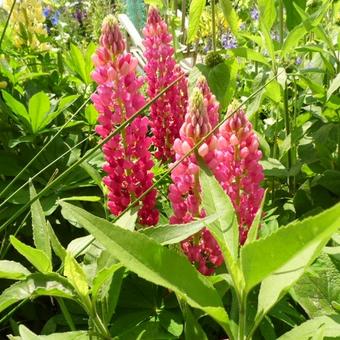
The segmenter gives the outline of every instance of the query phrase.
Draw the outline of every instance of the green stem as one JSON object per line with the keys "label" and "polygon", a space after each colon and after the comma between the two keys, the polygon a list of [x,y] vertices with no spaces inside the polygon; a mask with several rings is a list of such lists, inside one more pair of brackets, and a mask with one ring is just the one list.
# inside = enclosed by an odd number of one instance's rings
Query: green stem
{"label": "green stem", "polygon": [[71,316],[66,305],[65,304],[62,298],[57,298],[57,301],[59,305],[65,320],[67,323],[71,331],[76,331],[76,328],[73,321]]}
{"label": "green stem", "polygon": [[246,335],[246,306],[247,296],[245,295],[241,297],[241,300],[239,312],[239,319],[238,336],[238,340],[244,340]]}
{"label": "green stem", "polygon": [[[291,134],[290,115],[289,116],[288,102],[288,98],[287,81],[285,84],[284,92],[283,96],[284,96],[283,104],[285,125],[286,133],[286,138]],[[288,162],[288,171],[290,172],[292,165],[292,151],[290,147],[287,154]],[[287,179],[290,193],[291,191],[292,193],[292,184],[291,179],[289,173]]]}
{"label": "green stem", "polygon": [[2,43],[6,32],[9,24],[10,19],[16,3],[16,0],[14,0],[11,7],[3,30],[2,33],[0,40],[0,50],[2,50]]}
{"label": "green stem", "polygon": [[211,0],[212,18],[212,43],[213,51],[216,52],[216,36],[215,15],[215,0]]}

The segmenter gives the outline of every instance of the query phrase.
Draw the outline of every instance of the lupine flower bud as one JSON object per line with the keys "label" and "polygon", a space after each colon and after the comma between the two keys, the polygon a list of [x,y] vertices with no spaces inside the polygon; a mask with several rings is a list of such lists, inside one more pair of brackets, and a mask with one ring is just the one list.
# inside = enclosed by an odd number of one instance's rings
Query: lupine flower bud
{"label": "lupine flower bud", "polygon": [[[199,168],[195,154],[191,155],[183,160],[172,172],[171,177],[173,182],[170,186],[169,191],[169,198],[172,204],[174,214],[169,221],[172,223],[187,223],[196,218],[205,216],[204,210],[200,207],[201,199],[201,192],[199,180]],[[188,110],[185,116],[185,120],[180,131],[180,138],[177,138],[174,143],[174,150],[176,153],[176,161],[184,155],[200,140],[211,131],[211,126],[208,115],[206,101],[203,97],[202,92],[199,88],[195,88],[191,96]],[[217,243],[208,230],[204,229],[202,231],[182,242],[181,245],[184,252],[192,263],[196,265],[199,271],[205,275],[211,275],[214,271],[214,269],[223,263],[223,257]],[[207,163],[213,158],[215,149],[217,145],[216,136],[211,136],[200,147],[197,152]]]}
{"label": "lupine flower bud", "polygon": [[[96,128],[97,133],[103,138],[107,137],[119,125],[128,119],[146,103],[140,92],[143,83],[142,79],[136,76],[137,60],[128,53],[123,53],[124,43],[116,20],[110,16],[104,22],[99,48],[93,58],[96,68],[92,75],[98,86],[96,92],[91,98],[99,114],[98,120],[99,124]],[[133,201],[144,193],[152,184],[153,175],[151,171],[153,163],[149,149],[152,140],[147,136],[149,121],[147,117],[137,117],[121,133],[116,135],[102,147],[106,162],[103,169],[108,175],[102,180],[109,189],[108,200],[108,205],[111,212],[117,216]],[[155,207],[156,199],[156,191],[152,190],[142,200],[139,204],[139,223],[146,225],[155,225],[158,220],[158,212]]]}
{"label": "lupine flower bud", "polygon": [[[157,9],[150,7],[146,26],[143,31],[144,35],[144,39],[143,43],[146,49],[144,53],[147,63],[144,69],[148,85],[148,95],[151,99],[184,73],[176,63],[174,56],[174,50],[171,45],[172,41],[172,37],[165,22],[161,17]],[[172,147],[174,141],[178,136],[179,130],[183,122],[187,104],[187,80],[183,77],[180,81],[165,93],[155,102],[151,105],[150,114],[150,119],[153,136],[153,143],[157,149],[155,153],[156,158],[165,161],[174,160],[174,153]]]}
{"label": "lupine flower bud", "polygon": [[241,245],[245,242],[250,227],[263,197],[264,190],[260,187],[260,183],[263,179],[263,169],[259,162],[262,157],[262,153],[259,149],[259,144],[258,139],[251,125],[243,111],[239,110],[222,125],[219,130],[217,148],[216,153],[220,153],[221,161],[216,164],[216,168],[212,169],[217,179],[221,184],[225,191],[229,196],[232,202],[238,218]]}

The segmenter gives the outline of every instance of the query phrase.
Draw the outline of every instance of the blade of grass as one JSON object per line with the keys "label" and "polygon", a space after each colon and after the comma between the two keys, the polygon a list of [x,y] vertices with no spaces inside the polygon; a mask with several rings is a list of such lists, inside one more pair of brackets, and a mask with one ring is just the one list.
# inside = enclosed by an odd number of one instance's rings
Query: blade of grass
{"label": "blade of grass", "polygon": [[2,50],[2,43],[5,36],[5,34],[7,30],[9,23],[11,17],[16,3],[17,1],[18,0],[14,0],[10,9],[10,11],[7,17],[5,25],[3,30],[2,33],[0,40],[0,50]]}

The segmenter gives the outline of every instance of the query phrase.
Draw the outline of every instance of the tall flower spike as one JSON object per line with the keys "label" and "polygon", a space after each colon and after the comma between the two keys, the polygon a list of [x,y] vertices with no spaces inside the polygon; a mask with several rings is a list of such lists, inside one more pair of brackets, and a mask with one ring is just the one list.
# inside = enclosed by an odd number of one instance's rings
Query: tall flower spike
{"label": "tall flower spike", "polygon": [[259,144],[258,139],[251,125],[243,111],[239,110],[222,125],[219,130],[217,148],[215,157],[216,161],[213,172],[230,198],[238,217],[240,240],[241,245],[245,242],[249,229],[262,201],[264,190],[260,187],[260,183],[263,179],[263,169],[259,162],[262,157],[262,153],[259,149]]}
{"label": "tall flower spike", "polygon": [[[167,25],[161,17],[157,9],[151,7],[148,16],[147,23],[143,31],[144,35],[144,39],[143,43],[146,49],[144,53],[147,60],[145,70],[148,86],[148,96],[152,98],[184,73],[177,64],[174,58],[174,50],[171,45],[172,37],[169,33]],[[186,110],[187,104],[187,80],[183,77],[179,82],[170,89],[155,102],[151,106],[150,112],[151,124],[153,135],[153,143],[157,149],[155,155],[159,160],[166,161],[174,159],[174,153],[172,148],[174,141],[178,136],[178,132],[182,124]]]}
{"label": "tall flower spike", "polygon": [[[96,130],[101,137],[105,138],[121,124],[129,118],[146,103],[140,92],[143,80],[136,75],[137,60],[128,53],[123,53],[125,47],[116,19],[110,15],[104,21],[100,41],[100,45],[92,59],[96,67],[92,75],[98,85],[96,93],[91,97],[99,114]],[[147,117],[137,117],[122,132],[111,139],[102,147],[106,162],[103,169],[107,174],[103,181],[109,189],[108,204],[110,211],[117,216],[133,201],[144,193],[152,184],[153,175],[151,171],[153,163],[149,149],[152,141],[147,135],[149,121]],[[158,212],[155,207],[156,199],[156,191],[152,190],[142,200],[139,205],[139,223],[145,225],[155,225],[158,220]]]}
{"label": "tall flower spike", "polygon": [[[172,204],[174,214],[169,221],[172,223],[187,223],[196,218],[204,217],[205,213],[200,206],[201,200],[201,192],[199,180],[199,168],[195,154],[191,155],[183,160],[172,172],[171,177],[173,182],[170,186],[169,191],[169,198]],[[176,154],[176,160],[180,159],[186,153],[211,130],[206,102],[203,98],[202,92],[198,87],[193,91],[190,101],[188,111],[180,131],[180,138],[177,138],[174,143],[174,150]],[[196,265],[199,271],[205,275],[211,275],[216,267],[220,266],[223,262],[223,258],[218,244],[207,229],[203,229],[202,231],[182,242],[181,245],[184,252],[192,263]],[[199,148],[197,153],[209,164],[214,155],[214,151],[218,142],[214,135],[206,140]]]}

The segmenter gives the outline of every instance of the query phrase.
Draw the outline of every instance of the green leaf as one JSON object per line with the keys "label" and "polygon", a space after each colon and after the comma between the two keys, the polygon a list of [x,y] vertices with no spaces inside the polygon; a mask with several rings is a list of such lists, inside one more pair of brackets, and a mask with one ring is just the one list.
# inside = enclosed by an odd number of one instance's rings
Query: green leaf
{"label": "green leaf", "polygon": [[85,117],[86,121],[89,125],[94,126],[97,122],[98,115],[98,111],[95,108],[93,104],[91,104],[87,106],[85,110]]}
{"label": "green leaf", "polygon": [[302,25],[297,26],[291,31],[289,33],[286,39],[285,40],[283,45],[281,54],[284,56],[288,53],[291,52],[294,47],[297,46],[300,40],[307,32],[306,28],[301,24]]}
{"label": "green leaf", "polygon": [[133,207],[122,215],[115,221],[115,225],[116,225],[124,229],[126,229],[131,231],[135,230],[135,227],[138,215],[138,209],[137,207]]}
{"label": "green leaf", "polygon": [[276,18],[275,0],[258,0],[258,6],[260,14],[259,19],[260,24],[262,24],[267,28],[268,32],[270,31]]}
{"label": "green leaf", "polygon": [[296,26],[300,24],[302,20],[295,7],[294,8],[294,4],[297,4],[301,9],[305,10],[306,2],[306,0],[283,0],[284,5],[286,10],[286,23],[288,30],[291,30]]}
{"label": "green leaf", "polygon": [[[42,250],[47,256],[51,261],[51,250],[48,229],[44,212],[41,205],[39,200],[37,200],[31,204],[32,227],[33,231],[33,238],[36,248]],[[29,182],[30,199],[32,200],[37,194],[33,184],[31,180]]]}
{"label": "green leaf", "polygon": [[162,309],[158,315],[158,318],[162,327],[168,331],[171,334],[178,338],[180,337],[183,331],[183,322],[181,317],[177,314],[164,309]]}
{"label": "green leaf", "polygon": [[26,279],[18,282],[5,289],[0,296],[0,312],[17,302],[28,298],[31,299],[35,298],[39,296],[52,296],[73,299],[75,298],[75,293],[73,287],[69,284],[67,280],[61,276],[55,273],[44,274],[40,273],[35,273],[26,277]]}
{"label": "green leaf", "polygon": [[5,101],[7,105],[13,112],[23,123],[27,129],[29,128],[31,124],[30,121],[30,117],[25,107],[21,102],[17,100],[11,95],[7,92],[3,90],[2,89],[2,94]]}
{"label": "green leaf", "polygon": [[42,250],[36,249],[23,243],[16,238],[15,236],[11,235],[10,236],[10,241],[14,248],[30,262],[34,266],[41,272],[43,273],[50,272],[52,271],[52,267],[50,259],[48,257]]}
{"label": "green leaf", "polygon": [[185,257],[170,249],[164,248],[153,240],[138,232],[132,232],[118,227],[79,208],[65,202],[61,202],[64,216],[68,218],[75,219],[85,228],[115,257],[125,266],[130,270],[136,273],[141,277],[156,284],[163,286],[186,298],[186,299],[193,307],[201,309],[210,315],[228,331],[228,317],[222,305],[220,298],[208,280],[204,277],[189,263]]}
{"label": "green leaf", "polygon": [[219,235],[219,238],[222,238],[224,244],[225,244],[223,248],[226,248],[228,253],[232,256],[232,259],[236,260],[238,256],[239,234],[237,219],[232,203],[229,197],[222,188],[206,165],[199,161],[200,165],[203,170],[200,173],[200,181],[202,188],[202,199],[203,206],[207,213],[207,214],[212,215],[216,214],[221,216],[216,221],[210,224],[210,230],[216,229],[215,233]]}
{"label": "green leaf", "polygon": [[186,239],[192,235],[198,232],[202,229],[207,225],[215,221],[218,217],[222,215],[222,212],[220,212],[190,223],[184,224],[168,225],[149,228],[143,229],[140,232],[153,239],[159,243],[163,245],[178,243]]}
{"label": "green leaf", "polygon": [[240,47],[238,48],[234,48],[229,50],[229,54],[230,53],[237,57],[241,57],[246,59],[256,61],[265,65],[269,66],[269,63],[265,57],[260,53],[252,49],[244,47]]}
{"label": "green leaf", "polygon": [[103,316],[104,322],[108,323],[110,322],[115,311],[118,300],[120,293],[124,275],[126,269],[119,263],[117,264],[113,264],[111,267],[102,269],[97,275],[94,280],[92,290],[92,298],[94,302],[100,302],[102,308],[105,312]]}
{"label": "green leaf", "polygon": [[262,199],[261,204],[255,216],[251,226],[249,230],[245,244],[251,243],[252,242],[256,240],[258,236],[258,233],[263,214],[263,208],[266,197],[266,192],[265,192]]}
{"label": "green leaf", "polygon": [[224,16],[232,32],[235,36],[237,36],[239,32],[239,21],[240,21],[236,12],[233,7],[232,2],[231,0],[221,0],[220,3]]}
{"label": "green leaf", "polygon": [[90,246],[94,239],[92,235],[88,235],[86,236],[85,236],[73,239],[68,245],[67,247],[67,251],[74,257],[80,256],[85,254],[89,249]]}
{"label": "green leaf", "polygon": [[82,201],[93,202],[97,202],[101,200],[101,197],[97,196],[73,196],[69,197],[66,197],[61,200],[66,201]]}
{"label": "green leaf", "polygon": [[75,102],[79,97],[79,95],[69,95],[71,96],[66,96],[60,99],[57,110],[47,115],[43,122],[42,123],[40,129],[42,129],[46,127],[56,118]]}
{"label": "green leaf", "polygon": [[79,75],[80,79],[86,84],[90,84],[91,80],[89,74],[87,73],[85,60],[82,52],[79,47],[71,43],[70,48],[70,52],[69,57],[67,60],[68,65],[75,73]]}
{"label": "green leaf", "polygon": [[[321,249],[329,239],[334,231],[340,226],[340,203],[318,215],[300,221],[294,222],[284,227],[282,227],[272,234],[267,237],[248,244],[241,248],[241,264],[246,283],[246,291],[250,292],[250,289],[275,272],[265,283],[268,292],[263,289],[266,299],[271,300],[270,296],[275,289],[276,294],[297,280],[303,273],[305,266],[315,259]],[[268,304],[259,298],[259,309],[263,308]]]}
{"label": "green leaf", "polygon": [[55,333],[47,335],[40,335],[42,336],[37,335],[30,330],[22,324],[19,327],[19,333],[22,340],[43,340],[47,339],[54,340],[87,340],[89,339],[89,335],[87,331],[79,331],[60,333]]}
{"label": "green leaf", "polygon": [[336,77],[332,80],[329,87],[327,91],[327,100],[329,100],[329,99],[334,92],[340,87],[340,73],[338,73]]}
{"label": "green leaf", "polygon": [[208,340],[208,338],[198,321],[193,314],[190,308],[190,306],[183,301],[180,301],[180,306],[185,320],[184,329],[185,339],[196,340]]}
{"label": "green leaf", "polygon": [[85,273],[82,268],[69,252],[66,253],[64,268],[64,275],[67,277],[69,281],[74,287],[80,296],[81,294],[82,298],[87,296],[89,292],[89,289]]}
{"label": "green leaf", "polygon": [[34,135],[36,133],[44,127],[42,123],[43,123],[49,112],[51,107],[50,104],[49,98],[46,93],[42,92],[38,92],[30,98],[28,105],[29,116],[30,116],[32,131]]}
{"label": "green leaf", "polygon": [[298,302],[304,309],[310,318],[312,318],[324,315],[336,314],[337,312],[333,305],[334,302],[340,304],[340,271],[327,254],[322,254],[311,267],[296,283],[291,290],[294,300]]}
{"label": "green leaf", "polygon": [[188,35],[187,39],[188,43],[192,42],[195,40],[196,36],[199,26],[201,16],[204,8],[206,4],[206,0],[192,0],[190,4],[189,13],[189,22]]}
{"label": "green leaf", "polygon": [[272,158],[267,158],[269,159],[260,161],[261,164],[264,170],[264,173],[266,177],[287,177],[288,175],[288,171],[280,161],[276,159]]}
{"label": "green leaf", "polygon": [[48,221],[47,224],[49,237],[51,244],[53,250],[56,255],[60,258],[62,262],[64,262],[66,255],[66,251],[64,247],[62,246],[53,229],[50,223]]}
{"label": "green leaf", "polygon": [[17,262],[5,260],[1,260],[0,263],[0,278],[6,279],[17,280],[22,280],[26,278],[30,273],[24,266]]}
{"label": "green leaf", "polygon": [[310,340],[321,327],[323,332],[321,339],[328,338],[340,338],[340,315],[335,316],[323,316],[319,317],[309,320],[294,328],[290,331],[279,337],[278,340]]}

